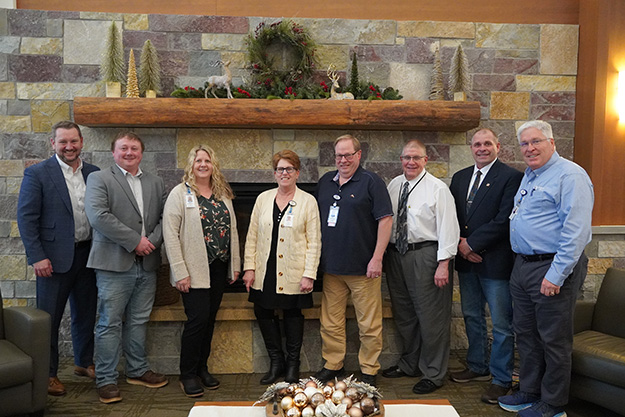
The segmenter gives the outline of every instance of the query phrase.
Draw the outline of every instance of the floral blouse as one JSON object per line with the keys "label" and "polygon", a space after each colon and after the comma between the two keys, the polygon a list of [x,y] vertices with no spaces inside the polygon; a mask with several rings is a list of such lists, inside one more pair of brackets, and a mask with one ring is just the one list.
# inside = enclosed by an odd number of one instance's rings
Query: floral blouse
{"label": "floral blouse", "polygon": [[207,252],[209,264],[218,259],[224,262],[228,261],[230,257],[230,214],[226,204],[222,201],[214,199],[214,196],[207,198],[202,195],[198,196],[199,209]]}

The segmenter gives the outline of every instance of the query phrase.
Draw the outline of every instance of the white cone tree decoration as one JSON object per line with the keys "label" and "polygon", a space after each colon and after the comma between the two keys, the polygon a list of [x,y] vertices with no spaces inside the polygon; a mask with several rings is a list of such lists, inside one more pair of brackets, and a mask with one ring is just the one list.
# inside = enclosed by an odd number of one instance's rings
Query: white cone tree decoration
{"label": "white cone tree decoration", "polygon": [[440,52],[439,48],[437,47],[435,52],[434,59],[434,63],[432,71],[431,84],[431,88],[429,98],[431,100],[444,100],[444,81],[441,63]]}
{"label": "white cone tree decoration", "polygon": [[100,70],[102,78],[106,83],[107,93],[107,97],[121,97],[121,87],[125,82],[125,67],[123,45],[121,35],[114,20],[109,29],[101,65]]}
{"label": "white cone tree decoration", "polygon": [[468,92],[470,79],[469,76],[469,67],[468,60],[461,45],[459,45],[454,54],[451,63],[449,78],[449,88],[453,95],[455,101],[461,101],[466,100],[466,92]]}
{"label": "white cone tree decoration", "polygon": [[139,84],[140,92],[147,97],[156,97],[156,94],[160,92],[160,82],[161,80],[160,65],[157,51],[150,40],[146,40],[143,46],[140,58],[139,79]]}

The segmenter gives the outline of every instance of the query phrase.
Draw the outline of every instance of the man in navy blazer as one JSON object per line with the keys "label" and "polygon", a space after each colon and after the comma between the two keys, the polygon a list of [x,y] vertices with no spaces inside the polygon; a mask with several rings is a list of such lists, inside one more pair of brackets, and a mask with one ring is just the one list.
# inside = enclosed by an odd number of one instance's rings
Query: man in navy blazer
{"label": "man in navy blazer", "polygon": [[48,392],[52,395],[63,395],[67,391],[57,377],[58,363],[58,331],[66,304],[69,297],[71,310],[71,327],[75,367],[74,374],[95,378],[93,362],[94,344],[94,328],[97,294],[94,271],[86,267],[91,243],[91,230],[84,210],[85,190],[88,175],[100,169],[81,160],[80,155],[83,144],[83,139],[79,126],[70,121],[63,121],[53,125],[51,143],[56,155],[25,170],[19,196],[17,213],[18,225],[27,256],[28,264],[33,266],[37,281],[37,307],[51,314],[51,351]]}
{"label": "man in navy blazer", "polygon": [[[491,129],[482,128],[475,133],[471,141],[471,149],[475,164],[454,174],[450,187],[455,200],[461,235],[455,265],[459,275],[461,303],[469,345],[467,356],[467,369],[449,374],[454,382],[485,381],[493,379],[488,391],[482,395],[482,401],[496,405],[498,397],[507,393],[512,383],[514,340],[512,328],[512,306],[509,283],[513,262],[513,255],[509,241],[509,218],[513,205],[513,200],[522,178],[523,174],[496,159],[501,146],[496,135]],[[493,341],[489,360],[487,327],[485,317],[485,303],[488,303],[493,325]]]}

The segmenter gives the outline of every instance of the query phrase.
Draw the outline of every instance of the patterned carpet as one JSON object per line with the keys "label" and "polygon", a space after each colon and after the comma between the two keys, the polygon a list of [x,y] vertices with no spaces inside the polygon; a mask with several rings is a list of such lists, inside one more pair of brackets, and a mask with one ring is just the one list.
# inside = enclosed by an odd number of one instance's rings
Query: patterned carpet
{"label": "patterned carpet", "polygon": [[[259,385],[260,374],[217,375],[222,384],[219,389],[206,392],[203,397],[196,399],[189,399],[182,394],[176,376],[171,376],[169,385],[159,389],[151,389],[127,384],[124,379],[120,378],[119,385],[123,398],[122,402],[108,405],[100,403],[93,382],[85,378],[73,375],[73,366],[71,358],[64,358],[61,363],[59,377],[66,386],[68,393],[62,397],[48,397],[46,416],[76,416],[85,417],[108,416],[139,417],[143,416],[158,417],[182,417],[187,416],[195,401],[255,401],[264,391],[266,387]],[[492,417],[498,416],[512,417],[513,414],[505,412],[497,406],[484,404],[480,400],[481,393],[488,388],[488,382],[460,384],[447,381],[444,386],[432,394],[419,396],[412,393],[412,387],[419,379],[412,378],[386,379],[378,376],[378,387],[386,399],[409,399],[413,398],[434,399],[448,399],[461,417],[477,416]],[[617,417],[617,415],[589,404],[573,401],[567,408],[568,415],[574,417]],[[452,352],[450,363],[450,371],[463,369],[464,352]]]}

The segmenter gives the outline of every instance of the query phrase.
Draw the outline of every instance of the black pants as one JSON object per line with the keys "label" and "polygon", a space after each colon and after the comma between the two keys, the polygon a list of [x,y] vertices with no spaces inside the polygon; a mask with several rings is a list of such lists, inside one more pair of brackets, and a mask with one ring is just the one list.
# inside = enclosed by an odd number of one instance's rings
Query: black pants
{"label": "black pants", "polygon": [[180,370],[181,378],[190,378],[195,376],[202,370],[207,368],[207,360],[210,355],[212,338],[217,314],[227,282],[228,264],[215,259],[210,265],[211,289],[190,289],[188,293],[181,293],[187,319],[185,323],[181,338]]}

